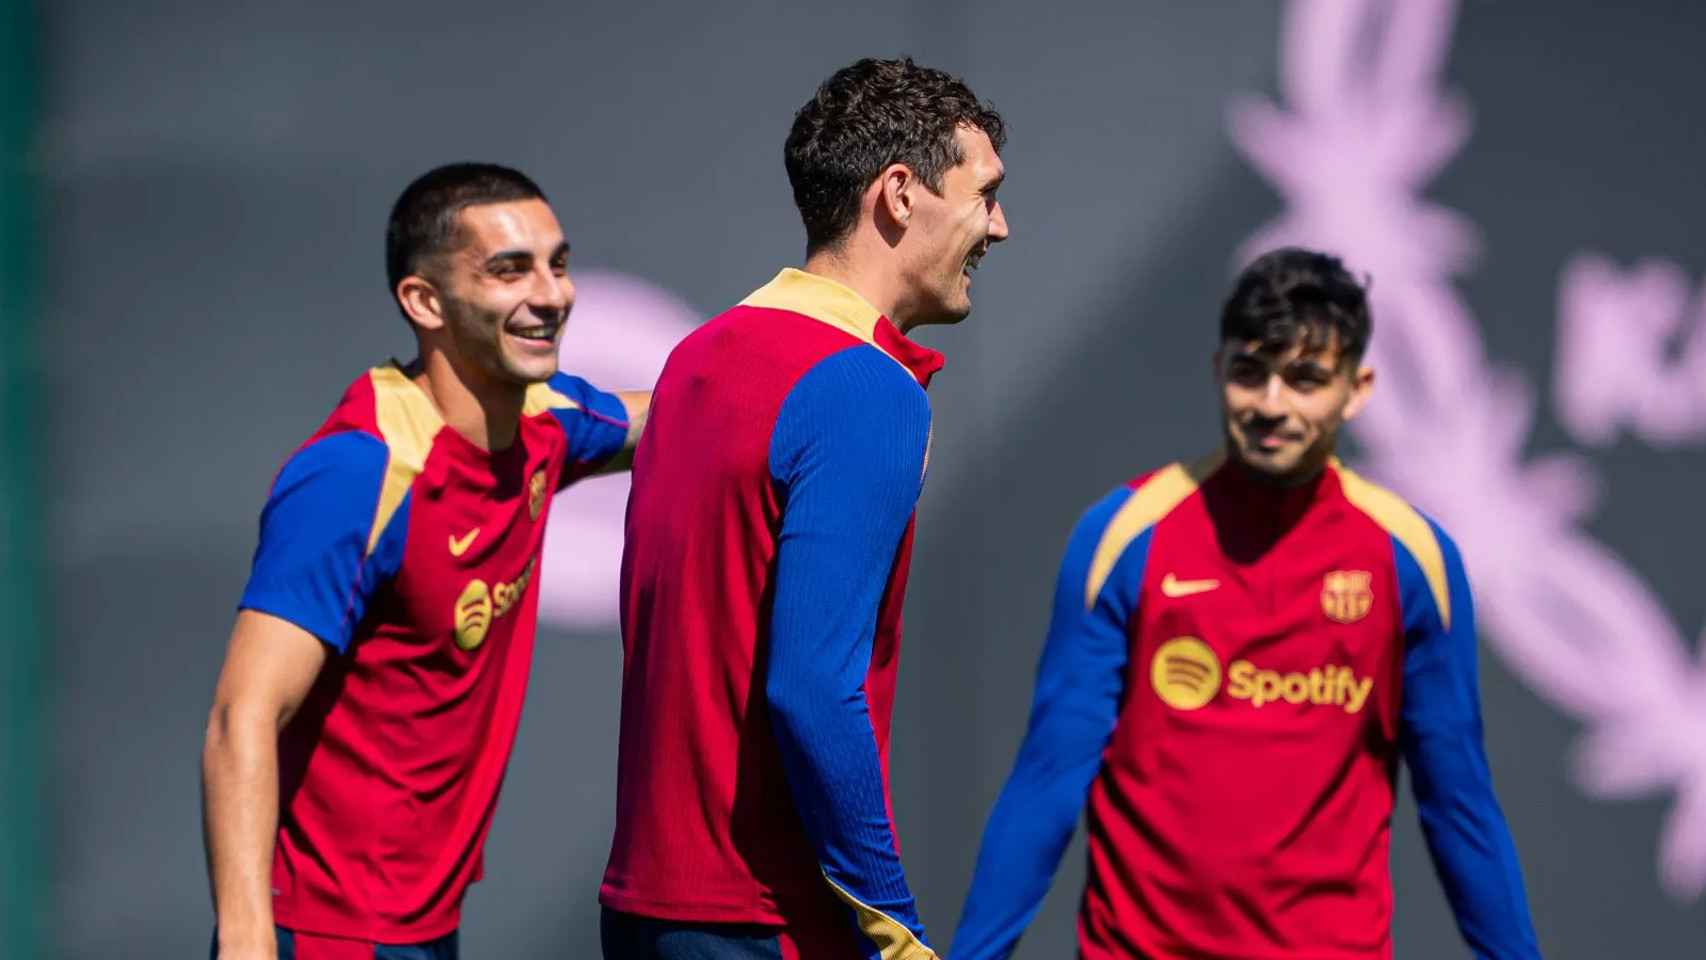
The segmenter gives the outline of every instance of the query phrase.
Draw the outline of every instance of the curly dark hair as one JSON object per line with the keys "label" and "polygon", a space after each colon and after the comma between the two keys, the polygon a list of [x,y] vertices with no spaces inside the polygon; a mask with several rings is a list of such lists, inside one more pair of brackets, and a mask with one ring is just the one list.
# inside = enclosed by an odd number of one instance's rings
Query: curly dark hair
{"label": "curly dark hair", "polygon": [[1321,350],[1336,342],[1342,363],[1355,364],[1366,351],[1372,329],[1366,282],[1360,282],[1348,272],[1338,257],[1298,247],[1286,247],[1267,252],[1248,265],[1239,275],[1221,313],[1221,340],[1259,341],[1265,349],[1286,350],[1301,341],[1307,350]]}
{"label": "curly dark hair", "polygon": [[797,113],[785,143],[785,164],[795,200],[806,229],[808,255],[841,242],[856,225],[862,193],[886,166],[905,163],[931,191],[939,193],[944,173],[966,159],[955,138],[956,128],[967,125],[986,133],[998,153],[1007,139],[1003,120],[990,105],[979,100],[963,81],[945,72],[917,65],[909,58],[890,60],[865,58],[833,73]]}
{"label": "curly dark hair", "polygon": [[535,182],[517,170],[491,163],[453,163],[432,169],[409,184],[394,204],[386,230],[386,265],[389,288],[393,296],[401,279],[420,272],[423,259],[449,251],[455,242],[456,215],[469,206],[547,198]]}

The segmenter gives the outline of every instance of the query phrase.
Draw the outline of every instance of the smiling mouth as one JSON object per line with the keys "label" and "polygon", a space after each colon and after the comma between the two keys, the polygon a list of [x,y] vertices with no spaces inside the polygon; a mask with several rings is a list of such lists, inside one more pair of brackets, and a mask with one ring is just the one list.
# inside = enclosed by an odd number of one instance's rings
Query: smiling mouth
{"label": "smiling mouth", "polygon": [[1274,429],[1262,430],[1253,430],[1245,427],[1245,434],[1247,442],[1256,449],[1266,451],[1275,451],[1303,439],[1287,431]]}
{"label": "smiling mouth", "polygon": [[987,254],[988,248],[986,246],[975,249],[967,255],[961,272],[968,276],[977,269],[983,257]]}
{"label": "smiling mouth", "polygon": [[563,326],[563,321],[558,320],[525,325],[510,325],[505,328],[506,333],[515,338],[538,343],[552,343]]}

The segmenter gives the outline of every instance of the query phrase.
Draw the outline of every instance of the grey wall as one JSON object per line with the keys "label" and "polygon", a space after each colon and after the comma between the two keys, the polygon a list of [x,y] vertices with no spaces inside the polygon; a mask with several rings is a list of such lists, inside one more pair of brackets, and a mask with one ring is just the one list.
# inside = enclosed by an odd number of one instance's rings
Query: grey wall
{"label": "grey wall", "polygon": [[[668,287],[709,316],[797,259],[802,245],[779,157],[790,114],[828,71],[860,55],[906,53],[963,74],[1011,123],[1005,203],[1015,235],[978,273],[976,313],[964,324],[920,336],[950,358],[934,389],[936,448],[921,511],[892,769],[902,841],[926,922],[945,940],[955,921],[982,825],[1021,734],[1057,555],[1072,520],[1099,493],[1148,465],[1205,449],[1213,434],[1205,357],[1234,249],[1279,203],[1227,144],[1223,108],[1232,94],[1273,90],[1280,7],[1266,2],[1174,4],[877,1],[863,6],[380,2],[353,5],[186,2],[145,6],[70,0],[45,6],[46,350],[52,588],[51,942],[62,957],[174,957],[204,951],[210,926],[199,839],[197,760],[205,711],[271,473],[363,366],[412,348],[383,291],[380,238],[387,207],[406,180],[437,162],[474,157],[516,164],[543,182],[575,244],[575,266],[620,269]],[[1672,257],[1698,277],[1706,245],[1695,225],[1706,194],[1696,170],[1706,139],[1693,98],[1705,81],[1706,13],[1689,4],[1556,2],[1540,8],[1479,1],[1462,10],[1448,77],[1475,105],[1476,135],[1432,193],[1482,224],[1485,255],[1461,286],[1483,321],[1490,354],[1548,382],[1557,268],[1577,249]],[[470,956],[595,956],[596,888],[611,828],[619,648],[612,630],[577,634],[543,631],[528,706],[481,883],[469,895],[464,938]],[[1488,652],[1482,659],[1488,745],[1549,957],[1697,956],[1706,911],[1660,895],[1653,866],[1667,798],[1610,804],[1585,798],[1568,775],[1574,727]],[[1706,534],[1696,497],[1706,460],[1698,444],[1660,453],[1630,439],[1597,454],[1609,492],[1591,526],[1653,582],[1688,635],[1706,620],[1694,543]],[[1462,956],[1406,803],[1396,817],[1397,936],[1402,958]],[[1021,956],[1066,956],[1083,861],[1075,845]],[[1535,445],[1562,449],[1569,438],[1546,420]]]}

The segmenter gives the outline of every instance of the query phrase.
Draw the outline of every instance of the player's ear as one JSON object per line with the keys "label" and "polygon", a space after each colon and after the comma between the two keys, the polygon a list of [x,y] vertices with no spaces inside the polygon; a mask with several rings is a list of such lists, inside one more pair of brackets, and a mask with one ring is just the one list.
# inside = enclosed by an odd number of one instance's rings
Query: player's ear
{"label": "player's ear", "polygon": [[1353,376],[1351,394],[1344,411],[1343,419],[1348,421],[1357,415],[1366,404],[1373,391],[1375,379],[1375,371],[1369,366],[1358,366]]}
{"label": "player's ear", "polygon": [[430,280],[417,274],[412,274],[399,281],[394,293],[403,311],[415,325],[423,329],[435,330],[444,327],[443,304],[437,288]]}
{"label": "player's ear", "polygon": [[920,183],[911,168],[904,164],[894,163],[883,169],[877,179],[876,213],[880,222],[885,220],[903,229],[907,226],[913,214],[915,200],[914,193]]}

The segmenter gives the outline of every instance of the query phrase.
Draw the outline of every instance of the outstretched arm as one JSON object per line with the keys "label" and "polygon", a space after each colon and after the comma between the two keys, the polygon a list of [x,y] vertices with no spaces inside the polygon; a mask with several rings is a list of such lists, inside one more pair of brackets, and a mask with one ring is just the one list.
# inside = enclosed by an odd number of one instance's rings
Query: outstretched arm
{"label": "outstretched arm", "polygon": [[1494,791],[1483,746],[1476,663],[1476,631],[1468,582],[1456,547],[1437,527],[1433,529],[1441,548],[1447,603],[1442,611],[1415,559],[1401,546],[1398,551],[1399,576],[1404,595],[1406,639],[1401,717],[1401,745],[1409,768],[1424,836],[1461,933],[1479,960],[1527,960],[1540,957],[1514,844]]}
{"label": "outstretched arm", "polygon": [[1117,721],[1128,651],[1126,625],[1135,609],[1136,589],[1147,550],[1148,536],[1134,541],[1093,603],[1085,596],[1091,560],[1109,520],[1132,492],[1123,487],[1091,508],[1075,528],[1060,567],[1050,628],[1039,668],[1029,726],[1014,767],[985,828],[972,884],[953,943],[954,960],[979,960],[1008,957],[1041,905],[1077,822],[1089,788],[1100,769],[1102,753]]}
{"label": "outstretched arm", "polygon": [[626,411],[628,427],[624,444],[620,452],[610,459],[599,469],[598,473],[612,473],[631,469],[635,450],[645,428],[652,396],[652,390],[638,391],[619,391],[615,394]]}
{"label": "outstretched arm", "polygon": [[629,469],[650,405],[651,391],[605,392],[577,376],[557,372],[543,385],[535,385],[529,392],[529,403],[542,402],[560,425],[566,438],[565,465],[558,482],[559,490],[584,477]]}

